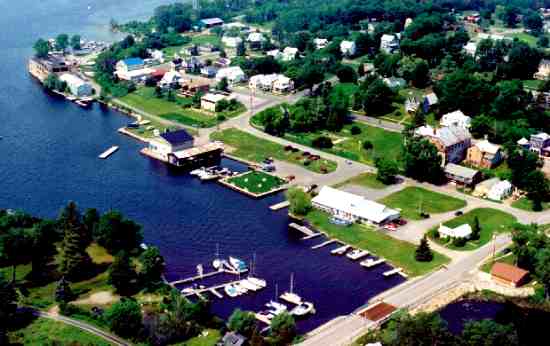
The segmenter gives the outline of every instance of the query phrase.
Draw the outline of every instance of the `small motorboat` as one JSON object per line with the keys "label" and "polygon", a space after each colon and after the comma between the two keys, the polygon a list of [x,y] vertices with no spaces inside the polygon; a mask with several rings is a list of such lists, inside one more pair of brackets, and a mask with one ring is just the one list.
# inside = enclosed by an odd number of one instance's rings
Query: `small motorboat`
{"label": "small motorboat", "polygon": [[262,288],[254,284],[249,280],[247,279],[245,279],[240,281],[241,286],[242,286],[248,290],[255,291],[260,290],[258,289]]}
{"label": "small motorboat", "polygon": [[234,284],[234,286],[240,295],[244,294],[248,292],[248,289],[241,283],[243,282],[238,282]]}
{"label": "small motorboat", "polygon": [[273,301],[269,301],[271,302],[266,303],[266,306],[272,309],[268,310],[271,314],[276,315],[278,315],[282,313],[287,311],[287,309],[286,305]]}
{"label": "small motorboat", "polygon": [[302,316],[306,315],[310,313],[314,313],[315,312],[313,303],[309,302],[304,302],[294,307],[290,312],[290,314],[296,316]]}
{"label": "small motorboat", "polygon": [[197,169],[190,171],[190,175],[199,176],[204,170],[204,168],[200,168],[198,169]]}
{"label": "small motorboat", "polygon": [[298,295],[296,293],[290,292],[285,292],[279,297],[282,299],[288,302],[298,305],[302,303],[302,298]]}
{"label": "small motorboat", "polygon": [[245,262],[237,258],[233,257],[229,257],[229,264],[238,272],[243,272],[247,271],[247,267]]}
{"label": "small motorboat", "polygon": [[238,296],[239,295],[239,291],[237,289],[234,284],[229,284],[224,287],[225,294],[226,293],[229,297],[233,298]]}
{"label": "small motorboat", "polygon": [[267,285],[266,281],[265,280],[250,276],[246,279],[255,285],[261,288],[265,288]]}
{"label": "small motorboat", "polygon": [[369,252],[365,250],[355,249],[347,254],[346,257],[352,260],[357,260],[368,255],[369,253]]}
{"label": "small motorboat", "polygon": [[188,294],[192,293],[196,290],[192,287],[187,287],[183,289],[182,288],[181,293]]}
{"label": "small motorboat", "polygon": [[212,265],[214,269],[219,270],[223,269],[222,265],[222,261],[219,259],[215,259],[214,261],[213,259]]}
{"label": "small motorboat", "polygon": [[331,254],[336,255],[342,255],[352,247],[349,245],[345,245],[340,247],[339,247],[331,251]]}

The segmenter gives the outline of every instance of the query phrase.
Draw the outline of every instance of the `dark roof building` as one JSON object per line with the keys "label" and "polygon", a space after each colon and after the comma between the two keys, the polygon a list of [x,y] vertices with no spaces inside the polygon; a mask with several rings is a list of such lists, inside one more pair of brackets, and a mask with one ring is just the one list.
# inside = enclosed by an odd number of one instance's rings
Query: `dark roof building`
{"label": "dark roof building", "polygon": [[185,130],[183,129],[179,129],[181,130],[172,131],[168,131],[161,134],[159,135],[171,145],[175,147],[186,143],[192,141],[193,141],[193,137]]}
{"label": "dark roof building", "polygon": [[491,275],[494,280],[502,284],[513,287],[518,287],[524,284],[527,280],[529,275],[529,271],[520,268],[516,266],[505,263],[500,262],[496,262],[493,266],[491,270]]}
{"label": "dark roof building", "polygon": [[204,26],[208,28],[216,26],[220,26],[224,24],[224,21],[220,18],[214,17],[216,18],[209,18],[201,19],[200,21]]}

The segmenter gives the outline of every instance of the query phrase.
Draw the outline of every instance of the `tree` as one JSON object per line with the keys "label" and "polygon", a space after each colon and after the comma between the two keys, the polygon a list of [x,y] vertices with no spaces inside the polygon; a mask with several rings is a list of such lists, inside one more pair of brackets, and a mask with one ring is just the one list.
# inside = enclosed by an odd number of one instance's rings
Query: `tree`
{"label": "tree", "polygon": [[501,11],[497,11],[497,16],[504,22],[506,26],[511,27],[515,27],[515,26],[517,22],[517,16],[521,11],[517,8],[510,6],[505,6]]}
{"label": "tree", "polygon": [[377,180],[378,180],[385,184],[394,184],[396,176],[399,172],[399,168],[397,164],[394,160],[389,159],[385,157],[379,157],[375,159],[375,165],[377,169]]}
{"label": "tree", "polygon": [[287,312],[282,313],[277,315],[272,319],[271,324],[271,335],[274,337],[278,344],[290,344],[296,335],[296,326],[294,318]]}
{"label": "tree", "polygon": [[389,345],[450,345],[454,344],[454,337],[448,330],[446,322],[437,314],[421,312],[413,316],[408,315],[403,315],[398,319],[391,322],[392,335],[392,339]]}
{"label": "tree", "polygon": [[94,238],[97,242],[108,250],[111,254],[115,254],[122,250],[130,252],[138,248],[143,239],[142,231],[140,225],[130,220],[124,218],[120,212],[116,211],[110,211],[101,216],[100,220],[95,230]]}
{"label": "tree", "polygon": [[524,184],[525,184],[524,188],[527,192],[528,198],[533,201],[533,211],[543,211],[542,202],[548,199],[549,193],[548,179],[546,177],[540,170],[534,170],[529,173],[525,178]]}
{"label": "tree", "polygon": [[84,233],[88,246],[90,244],[93,239],[93,235],[95,229],[99,223],[100,217],[98,210],[94,208],[90,208],[88,209],[87,209],[83,217]]}
{"label": "tree", "polygon": [[143,281],[146,286],[150,286],[162,281],[161,277],[165,266],[165,262],[158,248],[153,246],[150,246],[141,254],[140,259],[141,265],[142,265],[140,273]]}
{"label": "tree", "polygon": [[72,300],[75,296],[71,288],[69,282],[64,278],[66,277],[62,277],[58,282],[56,287],[55,294],[55,301],[61,303],[67,303]]}
{"label": "tree", "polygon": [[109,268],[108,283],[112,285],[115,289],[118,294],[126,295],[130,293],[134,287],[136,281],[137,275],[134,269],[130,263],[130,258],[125,251],[120,251],[116,256],[114,262]]}
{"label": "tree", "polygon": [[142,322],[143,319],[141,309],[139,305],[135,300],[127,298],[122,298],[119,302],[115,303],[111,308],[106,311],[104,317],[110,328],[116,334],[126,338],[135,338],[139,333],[143,327]]}
{"label": "tree", "polygon": [[464,326],[461,336],[462,345],[468,346],[487,345],[512,346],[519,345],[518,335],[513,325],[502,325],[491,320],[486,319],[479,321],[467,321]]}
{"label": "tree", "polygon": [[11,282],[15,283],[16,279],[17,265],[26,262],[30,259],[30,255],[29,250],[32,246],[33,240],[30,233],[26,229],[20,228],[11,228],[3,234],[0,234],[0,254],[2,257],[2,261],[4,264],[12,267],[12,278]]}
{"label": "tree", "polygon": [[336,71],[336,74],[341,84],[342,83],[351,83],[355,84],[357,81],[357,77],[358,79],[357,73],[351,66],[347,65],[340,65]]}
{"label": "tree", "polygon": [[312,146],[317,148],[324,149],[329,149],[333,147],[333,144],[331,139],[327,136],[320,136],[312,140]]}
{"label": "tree", "polygon": [[224,77],[217,83],[216,88],[216,90],[225,91],[227,92],[229,88],[229,84],[227,79],[228,78]]}
{"label": "tree", "polygon": [[17,309],[17,293],[13,284],[5,280],[3,275],[4,274],[0,273],[0,329],[5,326],[9,325]]}
{"label": "tree", "polygon": [[55,46],[57,50],[65,51],[69,44],[69,36],[66,34],[60,34],[56,37],[55,42]]}
{"label": "tree", "polygon": [[49,44],[45,39],[40,38],[34,43],[33,47],[35,54],[36,58],[46,58],[48,55],[50,49]]}
{"label": "tree", "polygon": [[547,300],[550,295],[550,247],[546,247],[541,250],[539,250],[535,256],[536,262],[535,269],[535,273],[536,277],[539,281],[544,287],[545,293]]}
{"label": "tree", "polygon": [[87,245],[85,237],[83,235],[83,225],[81,221],[81,217],[76,205],[74,202],[70,202],[62,211],[58,221],[59,226],[64,235],[62,245],[62,257],[60,265],[60,271],[66,278],[70,280],[81,277],[87,272],[91,265],[91,259],[86,250]]}
{"label": "tree", "polygon": [[292,187],[287,190],[286,195],[287,199],[290,203],[289,210],[291,214],[302,216],[306,215],[310,211],[312,207],[311,202],[311,196],[298,187]]}
{"label": "tree", "polygon": [[420,262],[428,262],[432,261],[433,257],[433,254],[430,248],[426,235],[424,235],[419,244],[415,252],[415,259]]}
{"label": "tree", "polygon": [[49,74],[45,80],[44,81],[44,87],[48,90],[56,90],[62,92],[66,91],[66,86],[67,86],[66,82],[60,80],[57,75],[53,74]]}
{"label": "tree", "polygon": [[306,64],[302,69],[300,74],[300,78],[303,82],[304,86],[312,91],[313,87],[318,84],[322,82],[324,78],[324,74],[321,68],[317,65],[312,65]]}
{"label": "tree", "polygon": [[414,137],[406,139],[403,156],[405,174],[414,179],[421,181],[427,181],[433,183],[440,183],[442,180],[444,175],[441,165],[442,159],[436,147],[430,142],[423,138]]}
{"label": "tree", "polygon": [[31,272],[33,277],[38,278],[43,277],[47,271],[47,266],[51,259],[51,258],[56,252],[55,242],[59,240],[59,234],[56,230],[56,224],[52,221],[41,221],[34,225],[31,231],[30,246],[31,251],[30,251],[32,270]]}
{"label": "tree", "polygon": [[351,127],[350,131],[351,135],[358,135],[362,133],[361,128],[355,125]]}
{"label": "tree", "polygon": [[481,228],[478,216],[475,216],[474,219],[474,223],[472,229],[472,234],[471,232],[470,239],[472,240],[476,240],[480,239],[480,236]]}
{"label": "tree", "polygon": [[228,323],[229,329],[246,337],[250,337],[253,333],[256,326],[256,320],[253,313],[247,311],[243,311],[237,308],[233,312],[229,318]]}
{"label": "tree", "polygon": [[75,50],[77,50],[81,49],[81,36],[76,34],[71,37],[70,42],[71,47]]}
{"label": "tree", "polygon": [[244,41],[240,41],[237,46],[236,49],[236,55],[239,56],[245,56],[246,54],[246,47]]}
{"label": "tree", "polygon": [[430,80],[429,71],[429,67],[426,61],[422,59],[405,56],[400,60],[399,65],[399,69],[398,71],[400,75],[414,86],[420,88],[424,88],[428,84]]}
{"label": "tree", "polygon": [[523,17],[523,23],[525,27],[526,28],[535,34],[542,32],[543,27],[544,23],[542,18],[541,17],[538,13],[533,11],[529,11],[529,13]]}
{"label": "tree", "polygon": [[363,108],[369,115],[374,116],[378,116],[383,115],[389,113],[392,109],[392,103],[395,96],[395,92],[390,88],[380,79],[377,79],[369,85],[363,98]]}
{"label": "tree", "polygon": [[537,41],[537,46],[543,48],[548,48],[549,44],[550,46],[550,41],[548,37],[546,36],[540,36]]}

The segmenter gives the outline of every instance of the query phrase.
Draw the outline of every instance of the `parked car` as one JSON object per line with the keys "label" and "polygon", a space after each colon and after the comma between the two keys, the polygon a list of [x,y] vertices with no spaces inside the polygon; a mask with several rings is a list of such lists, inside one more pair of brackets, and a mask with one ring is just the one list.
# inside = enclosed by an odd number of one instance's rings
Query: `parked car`
{"label": "parked car", "polygon": [[430,214],[422,212],[420,215],[422,218],[426,219],[430,218]]}
{"label": "parked car", "polygon": [[463,215],[463,211],[459,211],[461,210],[455,212],[455,216],[459,216]]}

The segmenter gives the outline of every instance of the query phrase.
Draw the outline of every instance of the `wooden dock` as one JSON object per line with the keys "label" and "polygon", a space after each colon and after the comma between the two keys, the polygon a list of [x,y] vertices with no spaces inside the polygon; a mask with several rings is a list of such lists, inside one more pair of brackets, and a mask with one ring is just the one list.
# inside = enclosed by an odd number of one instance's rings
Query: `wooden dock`
{"label": "wooden dock", "polygon": [[396,268],[392,269],[383,273],[383,276],[387,277],[397,274],[402,271],[402,268]]}
{"label": "wooden dock", "polygon": [[208,291],[220,299],[224,298],[223,297],[223,295],[218,292],[215,288],[212,288]]}
{"label": "wooden dock", "polygon": [[112,146],[101,154],[99,156],[100,159],[105,159],[107,158],[119,149],[119,147],[117,146]]}
{"label": "wooden dock", "polygon": [[318,249],[325,246],[339,241],[336,239],[331,239],[322,243],[311,247],[311,249]]}
{"label": "wooden dock", "polygon": [[[243,280],[241,279],[239,280],[232,281],[230,282],[224,283],[209,287],[207,287],[200,289],[196,289],[192,292],[182,294],[186,297],[189,297],[195,295],[201,297],[201,293],[205,293],[209,292],[214,293],[212,292],[218,289],[223,288],[228,285],[235,284]],[[218,293],[220,296],[222,295]]]}
{"label": "wooden dock", "polygon": [[306,240],[314,238],[323,234],[324,233],[318,232],[320,233],[315,233],[301,238],[301,240]]}
{"label": "wooden dock", "polygon": [[288,225],[290,229],[291,228],[292,228],[301,232],[307,236],[311,236],[315,234],[315,232],[314,232],[307,227],[295,223],[291,223]]}
{"label": "wooden dock", "polygon": [[367,268],[371,268],[380,264],[384,263],[386,260],[382,258],[380,258],[380,259],[372,261],[364,261],[360,263],[360,265]]}
{"label": "wooden dock", "polygon": [[285,201],[272,205],[269,207],[270,209],[275,211],[278,210],[288,207],[290,204],[290,202],[288,201]]}
{"label": "wooden dock", "polygon": [[191,277],[167,283],[171,286],[187,283],[193,282],[205,278],[217,275],[217,274],[221,274],[225,273],[234,274],[238,275],[238,273],[226,270],[223,270],[219,271],[215,271],[203,274],[204,275],[198,275]]}

